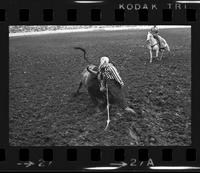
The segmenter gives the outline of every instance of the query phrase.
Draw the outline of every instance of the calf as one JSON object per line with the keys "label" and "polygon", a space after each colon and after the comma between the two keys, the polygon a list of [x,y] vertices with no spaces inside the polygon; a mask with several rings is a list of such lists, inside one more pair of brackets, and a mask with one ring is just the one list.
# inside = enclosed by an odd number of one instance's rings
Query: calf
{"label": "calf", "polygon": [[[80,91],[80,90],[84,85],[88,92],[92,101],[97,108],[101,110],[104,110],[106,106],[106,97],[105,93],[101,92],[100,89],[100,85],[97,75],[98,77],[98,67],[94,65],[90,64],[92,65],[88,65],[88,67],[84,69],[82,73],[81,74],[81,78],[78,89],[77,90],[75,94],[75,96],[79,95]],[[86,61],[90,63],[86,57],[85,54],[86,54],[84,49],[80,48],[75,48],[82,50],[84,53],[84,59],[86,59]]]}
{"label": "calf", "polygon": [[[104,111],[106,108],[107,104],[106,93],[101,91],[100,90],[100,83],[98,79],[98,67],[94,65],[91,64],[88,60],[86,56],[86,51],[82,48],[77,47],[74,49],[78,49],[84,52],[84,59],[91,65],[87,65],[89,66],[83,70],[80,83],[75,95],[76,96],[78,95],[82,85],[84,85],[88,92],[92,101],[97,108],[98,111]],[[111,104],[115,104],[116,102],[115,98],[110,94],[109,95],[109,103]],[[133,109],[127,106],[125,109],[125,111],[130,112],[134,114],[135,112]]]}

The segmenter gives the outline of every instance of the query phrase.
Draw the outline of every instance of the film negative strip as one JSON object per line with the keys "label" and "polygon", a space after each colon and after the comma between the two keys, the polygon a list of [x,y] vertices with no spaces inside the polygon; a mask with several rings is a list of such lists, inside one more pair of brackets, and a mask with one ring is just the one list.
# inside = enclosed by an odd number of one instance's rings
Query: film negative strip
{"label": "film negative strip", "polygon": [[200,171],[200,136],[199,85],[200,25],[200,1],[148,0],[40,0],[5,0],[0,2],[0,25],[1,83],[0,148],[0,171],[125,171],[184,171],[189,170]]}

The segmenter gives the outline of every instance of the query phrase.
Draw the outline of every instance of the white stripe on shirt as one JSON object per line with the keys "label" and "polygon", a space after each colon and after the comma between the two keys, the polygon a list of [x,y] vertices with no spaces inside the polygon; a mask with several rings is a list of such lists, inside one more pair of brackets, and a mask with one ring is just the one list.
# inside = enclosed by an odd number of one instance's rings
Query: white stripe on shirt
{"label": "white stripe on shirt", "polygon": [[123,86],[124,84],[116,68],[110,63],[105,65],[104,65],[100,68],[105,68],[105,73],[106,77],[110,79],[114,79],[118,82]]}

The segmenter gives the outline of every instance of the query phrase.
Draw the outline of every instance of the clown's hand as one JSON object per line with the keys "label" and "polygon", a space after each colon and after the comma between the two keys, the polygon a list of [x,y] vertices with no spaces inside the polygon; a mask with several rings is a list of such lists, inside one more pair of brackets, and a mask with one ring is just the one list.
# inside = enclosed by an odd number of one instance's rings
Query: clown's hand
{"label": "clown's hand", "polygon": [[101,86],[100,89],[101,92],[103,92],[107,89],[103,86]]}

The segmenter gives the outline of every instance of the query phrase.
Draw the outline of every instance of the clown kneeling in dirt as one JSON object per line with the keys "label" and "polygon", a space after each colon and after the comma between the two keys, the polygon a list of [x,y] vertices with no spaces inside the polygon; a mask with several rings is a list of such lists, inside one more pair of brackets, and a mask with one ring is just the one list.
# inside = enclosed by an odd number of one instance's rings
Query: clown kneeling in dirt
{"label": "clown kneeling in dirt", "polygon": [[98,78],[100,82],[100,90],[104,93],[107,89],[110,96],[111,94],[111,97],[114,101],[115,105],[116,104],[122,109],[132,113],[135,114],[135,111],[131,108],[126,105],[126,101],[125,101],[123,89],[124,83],[121,78],[116,68],[113,64],[109,62],[109,58],[104,56],[100,58],[99,73]]}

